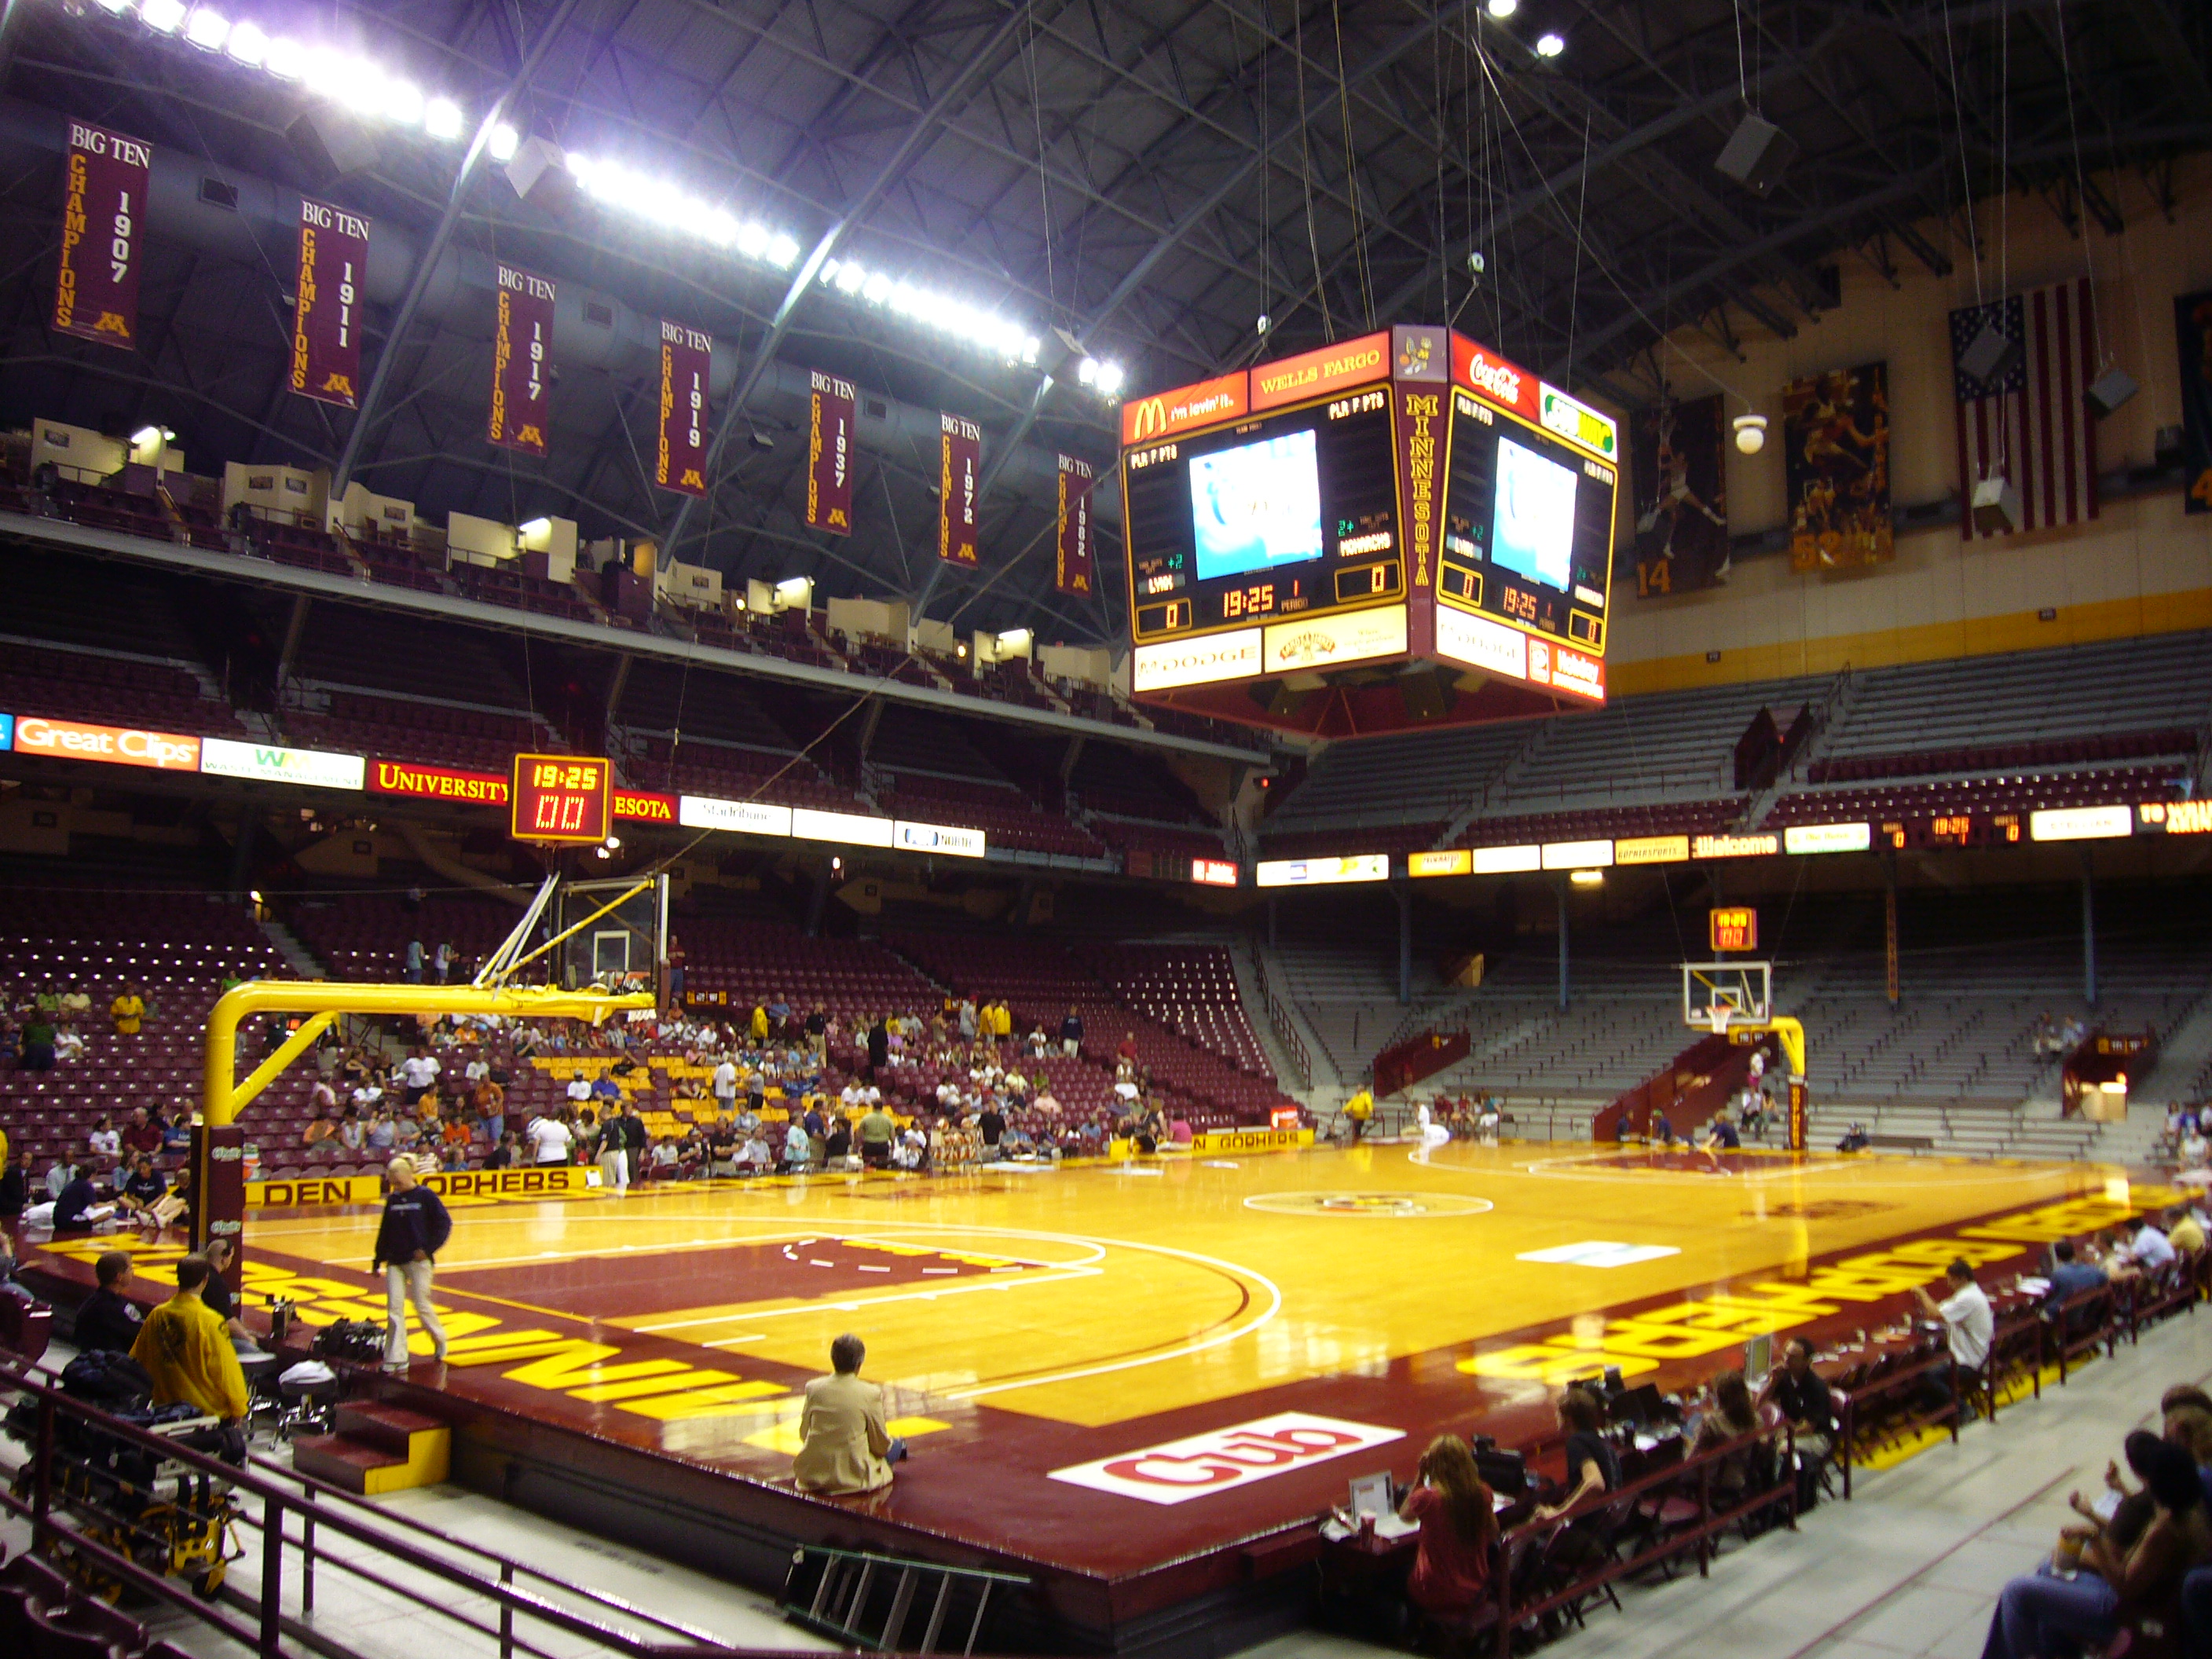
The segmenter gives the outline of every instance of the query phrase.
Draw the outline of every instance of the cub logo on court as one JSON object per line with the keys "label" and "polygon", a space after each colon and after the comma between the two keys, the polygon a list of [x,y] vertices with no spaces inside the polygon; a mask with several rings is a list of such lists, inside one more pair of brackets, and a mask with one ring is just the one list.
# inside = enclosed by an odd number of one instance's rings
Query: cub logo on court
{"label": "cub logo on court", "polygon": [[1286,1413],[1050,1473],[1049,1479],[1159,1504],[1177,1504],[1402,1439],[1404,1431],[1298,1413]]}

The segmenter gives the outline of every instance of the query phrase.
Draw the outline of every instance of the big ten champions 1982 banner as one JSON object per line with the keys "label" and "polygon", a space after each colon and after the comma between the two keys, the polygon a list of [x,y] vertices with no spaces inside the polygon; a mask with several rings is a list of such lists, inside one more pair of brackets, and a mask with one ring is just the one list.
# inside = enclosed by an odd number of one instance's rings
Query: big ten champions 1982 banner
{"label": "big ten champions 1982 banner", "polygon": [[550,386],[548,379],[556,293],[554,282],[501,264],[496,268],[497,292],[492,401],[487,436],[492,444],[543,457],[545,453]]}
{"label": "big ten champions 1982 banner", "polygon": [[1887,562],[1895,556],[1888,463],[1889,438],[1886,362],[1875,362],[1795,380],[1784,388],[1784,461],[1793,567],[1801,570],[1840,568]]}
{"label": "big ten champions 1982 banner", "polygon": [[977,530],[981,439],[980,427],[963,417],[940,413],[941,452],[939,556],[945,561],[972,568],[979,562],[979,541]]}
{"label": "big ten champions 1982 banner", "polygon": [[805,499],[805,522],[809,526],[843,536],[852,533],[854,425],[857,391],[853,382],[818,371],[810,372],[809,468]]}
{"label": "big ten champions 1982 banner", "polygon": [[1055,589],[1060,593],[1090,595],[1094,590],[1094,574],[1091,499],[1095,482],[1093,469],[1088,462],[1062,454],[1057,457],[1057,525]]}
{"label": "big ten champions 1982 banner", "polygon": [[703,471],[707,463],[708,395],[713,344],[711,333],[665,319],[660,323],[660,380],[655,482],[663,488],[700,497],[708,493]]}
{"label": "big ten champions 1982 banner", "polygon": [[130,349],[136,345],[141,245],[152,147],[140,140],[71,120],[65,161],[62,237],[52,325],[57,331]]}
{"label": "big ten champions 1982 banner", "polygon": [[357,406],[361,355],[360,289],[365,271],[369,228],[368,220],[327,204],[303,198],[301,206],[295,327],[289,386],[295,393],[352,410]]}
{"label": "big ten champions 1982 banner", "polygon": [[1726,422],[1720,395],[1686,402],[1667,399],[1631,416],[1630,436],[1636,523],[1633,552],[1638,598],[1708,588],[1726,581],[1730,562],[1724,452]]}
{"label": "big ten champions 1982 banner", "polygon": [[2184,426],[2185,511],[2191,513],[2212,513],[2212,289],[2178,297],[2175,305]]}

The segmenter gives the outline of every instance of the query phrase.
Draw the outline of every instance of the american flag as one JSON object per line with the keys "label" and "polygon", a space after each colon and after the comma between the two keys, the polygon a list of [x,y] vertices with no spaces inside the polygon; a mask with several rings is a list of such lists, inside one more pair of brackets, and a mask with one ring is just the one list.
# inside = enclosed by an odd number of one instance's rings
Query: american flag
{"label": "american flag", "polygon": [[[1994,475],[2004,477],[2021,496],[2024,530],[2078,522],[2098,515],[2095,428],[2083,399],[2093,371],[2093,291],[2084,277],[1950,313],[1962,495],[1970,507],[1974,484]],[[1958,366],[1959,360],[1990,322],[2022,349],[2009,370],[1984,384]],[[1966,510],[1960,514],[1962,539],[1979,537]]]}

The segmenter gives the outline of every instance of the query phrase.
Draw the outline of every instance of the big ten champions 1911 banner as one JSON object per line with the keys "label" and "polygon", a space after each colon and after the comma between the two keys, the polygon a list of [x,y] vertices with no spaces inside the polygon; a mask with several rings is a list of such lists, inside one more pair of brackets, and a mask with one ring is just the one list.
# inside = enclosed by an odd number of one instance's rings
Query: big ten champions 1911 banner
{"label": "big ten champions 1911 banner", "polygon": [[2212,289],[2178,297],[2175,305],[2184,426],[2185,511],[2191,513],[2212,513]]}
{"label": "big ten champions 1911 banner", "polygon": [[365,272],[369,221],[325,203],[303,198],[301,206],[295,326],[289,386],[294,393],[350,409],[357,407],[361,350],[360,287]]}
{"label": "big ten champions 1911 banner", "polygon": [[1095,483],[1093,467],[1085,460],[1063,454],[1057,456],[1057,523],[1055,590],[1060,593],[1089,595],[1095,590],[1091,520],[1091,495]]}
{"label": "big ten champions 1911 banner", "polygon": [[939,556],[946,562],[971,568],[979,563],[979,540],[977,530],[981,439],[980,427],[964,417],[940,413],[941,452]]}
{"label": "big ten champions 1911 banner", "polygon": [[1794,380],[1784,388],[1784,461],[1793,567],[1799,570],[1833,569],[1889,562],[1895,556],[1888,462],[1889,438],[1886,362],[1875,362]]}
{"label": "big ten champions 1911 banner", "polygon": [[852,534],[854,426],[857,390],[851,381],[818,371],[810,372],[809,468],[805,499],[805,524],[841,536]]}
{"label": "big ten champions 1911 banner", "polygon": [[62,233],[52,327],[59,332],[125,349],[135,348],[142,241],[151,154],[149,143],[72,120],[65,162]]}
{"label": "big ten champions 1911 banner", "polygon": [[660,380],[655,481],[662,488],[696,496],[706,495],[707,431],[713,339],[709,332],[663,319],[660,325]]}
{"label": "big ten champions 1911 banner", "polygon": [[1629,426],[1636,515],[1633,555],[1639,599],[1708,588],[1725,582],[1730,562],[1724,452],[1726,423],[1722,397],[1717,395],[1687,402],[1667,399],[1632,414]]}
{"label": "big ten champions 1911 banner", "polygon": [[542,457],[545,454],[550,386],[548,378],[556,292],[554,282],[501,264],[496,268],[497,292],[492,399],[487,436],[492,444]]}

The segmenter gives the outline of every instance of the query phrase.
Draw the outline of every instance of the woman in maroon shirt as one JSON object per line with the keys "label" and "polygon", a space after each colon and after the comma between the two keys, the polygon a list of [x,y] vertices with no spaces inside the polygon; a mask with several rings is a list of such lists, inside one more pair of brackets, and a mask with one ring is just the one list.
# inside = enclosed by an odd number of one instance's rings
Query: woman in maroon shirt
{"label": "woman in maroon shirt", "polygon": [[1417,1559],[1407,1583],[1407,1599],[1426,1613],[1441,1616],[1462,1615],[1479,1603],[1486,1593],[1490,1548],[1498,1536],[1491,1490],[1482,1482],[1468,1443],[1451,1436],[1439,1436],[1431,1443],[1418,1465],[1417,1482],[1400,1506],[1401,1518],[1419,1523]]}

